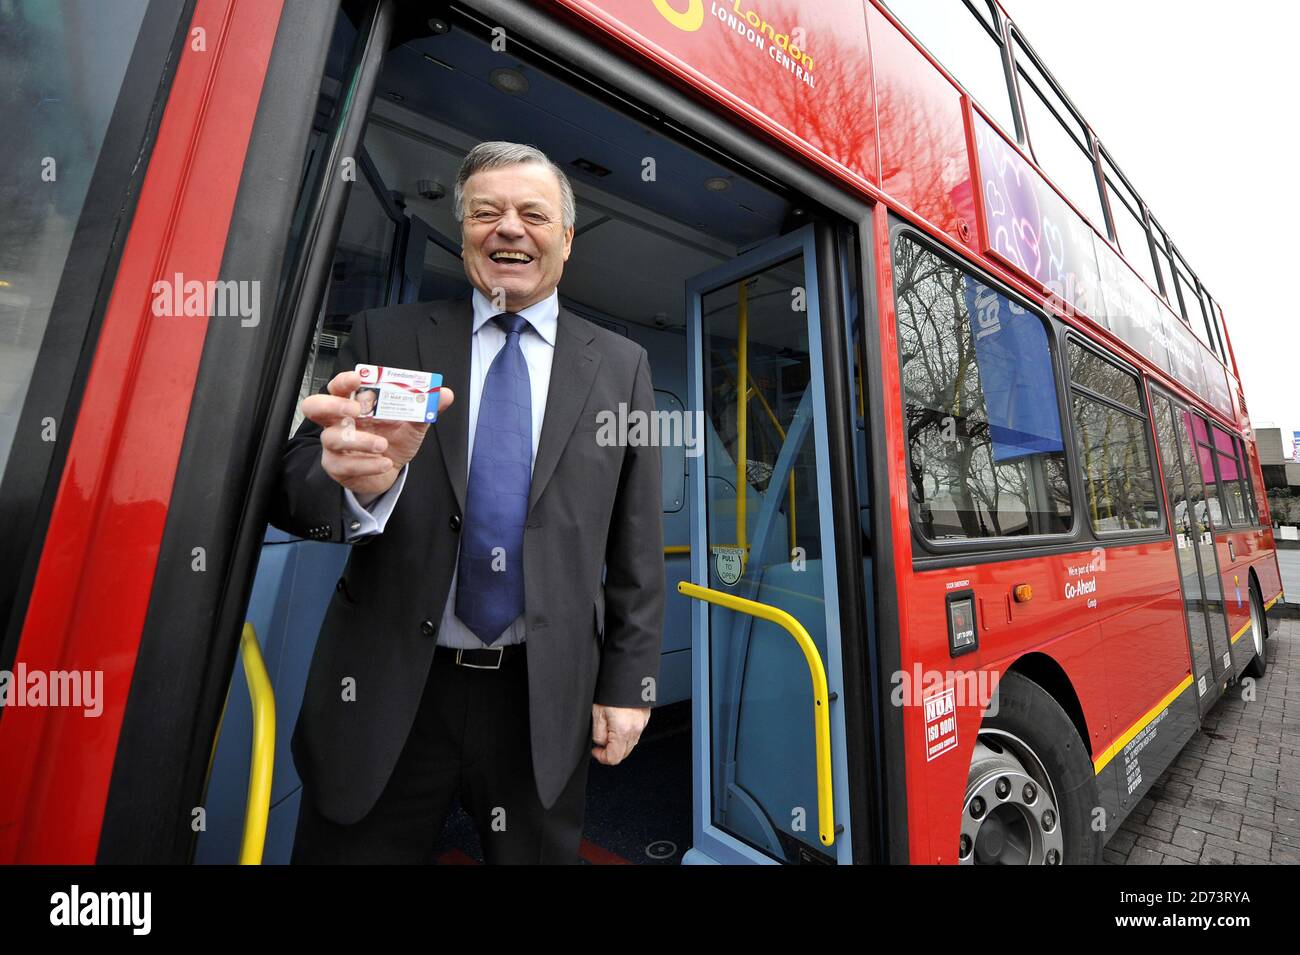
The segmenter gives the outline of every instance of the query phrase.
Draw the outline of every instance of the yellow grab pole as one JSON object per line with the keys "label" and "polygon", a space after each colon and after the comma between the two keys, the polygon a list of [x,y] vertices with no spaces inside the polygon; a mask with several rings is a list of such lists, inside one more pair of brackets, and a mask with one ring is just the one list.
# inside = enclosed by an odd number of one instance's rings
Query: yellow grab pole
{"label": "yellow grab pole", "polygon": [[245,622],[241,639],[241,653],[253,710],[253,738],[245,821],[239,859],[240,865],[261,865],[268,823],[274,766],[276,721],[274,693],[253,625]]}
{"label": "yellow grab pole", "polygon": [[825,670],[816,645],[802,624],[787,612],[775,607],[685,581],[678,582],[678,592],[689,597],[772,622],[786,630],[802,650],[809,670],[813,693],[817,786],[819,839],[828,847],[834,843],[835,829],[830,744],[829,693]]}

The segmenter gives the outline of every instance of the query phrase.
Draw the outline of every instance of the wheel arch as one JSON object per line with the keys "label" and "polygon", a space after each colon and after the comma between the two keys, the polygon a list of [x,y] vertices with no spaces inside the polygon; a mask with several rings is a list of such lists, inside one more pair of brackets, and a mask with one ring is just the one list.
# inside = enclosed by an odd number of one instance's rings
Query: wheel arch
{"label": "wheel arch", "polygon": [[1248,571],[1248,582],[1254,593],[1254,597],[1258,602],[1260,614],[1260,619],[1263,630],[1263,635],[1266,640],[1270,635],[1270,631],[1268,615],[1264,610],[1264,599],[1262,587],[1253,564]]}
{"label": "wheel arch", "polygon": [[1059,662],[1049,655],[1041,652],[1034,652],[1020,656],[1004,673],[1017,673],[1033,681],[1049,694],[1063,709],[1076,729],[1090,758],[1094,755],[1087,723],[1079,697],[1070,678]]}

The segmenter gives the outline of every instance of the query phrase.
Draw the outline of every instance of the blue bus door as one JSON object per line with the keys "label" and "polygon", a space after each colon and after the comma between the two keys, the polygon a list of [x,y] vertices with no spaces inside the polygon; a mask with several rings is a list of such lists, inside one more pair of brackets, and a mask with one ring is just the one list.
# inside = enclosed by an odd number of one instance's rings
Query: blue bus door
{"label": "blue bus door", "polygon": [[691,583],[679,586],[692,600],[693,845],[686,862],[850,862],[838,599],[831,509],[818,296],[812,225],[763,245],[693,279],[687,286],[689,405],[700,440],[691,472]]}

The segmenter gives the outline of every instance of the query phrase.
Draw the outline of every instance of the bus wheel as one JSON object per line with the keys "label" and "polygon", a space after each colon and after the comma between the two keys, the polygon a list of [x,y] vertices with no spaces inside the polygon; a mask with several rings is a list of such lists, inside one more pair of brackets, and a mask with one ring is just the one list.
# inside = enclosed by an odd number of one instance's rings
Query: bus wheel
{"label": "bus wheel", "polygon": [[960,864],[1032,864],[1093,863],[1100,849],[1100,836],[1090,826],[1098,798],[1093,768],[1073,723],[1055,700],[1037,684],[1018,673],[1008,673],[1000,681],[997,693],[998,711],[984,719],[974,750],[962,812],[959,852]]}
{"label": "bus wheel", "polygon": [[1251,628],[1255,651],[1255,655],[1242,672],[1254,678],[1261,678],[1266,674],[1267,666],[1265,643],[1265,631],[1266,623],[1262,608],[1262,604],[1256,585],[1252,579],[1249,588],[1249,595],[1251,618]]}

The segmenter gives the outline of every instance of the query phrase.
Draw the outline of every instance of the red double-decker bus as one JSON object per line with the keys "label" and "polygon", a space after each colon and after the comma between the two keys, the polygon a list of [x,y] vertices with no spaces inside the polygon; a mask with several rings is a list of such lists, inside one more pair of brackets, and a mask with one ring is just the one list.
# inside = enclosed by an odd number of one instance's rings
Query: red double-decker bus
{"label": "red double-decker bus", "polygon": [[3,336],[0,509],[11,545],[0,554],[0,860],[11,862],[287,861],[302,792],[287,748],[318,629],[329,602],[347,599],[349,545],[267,525],[281,447],[298,422],[298,403],[330,379],[359,312],[450,297],[466,289],[450,192],[460,160],[478,141],[536,144],[571,175],[578,206],[577,236],[559,291],[568,310],[641,344],[649,355],[662,425],[664,566],[670,594],[651,735],[589,793],[588,861],[1090,863],[1232,683],[1264,673],[1269,616],[1282,591],[1253,433],[1221,307],[1002,7],[991,0],[599,0],[408,2],[385,0],[119,0],[0,10],[12,88],[0,205],[0,332]]}

